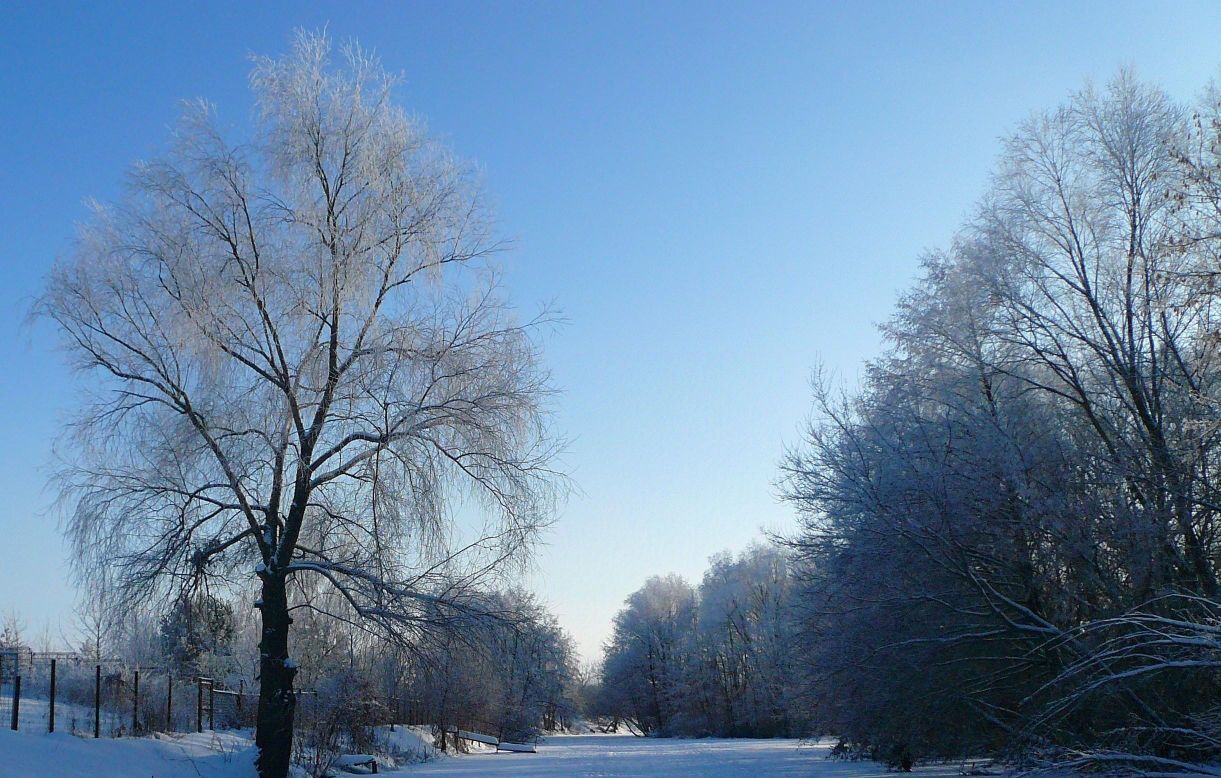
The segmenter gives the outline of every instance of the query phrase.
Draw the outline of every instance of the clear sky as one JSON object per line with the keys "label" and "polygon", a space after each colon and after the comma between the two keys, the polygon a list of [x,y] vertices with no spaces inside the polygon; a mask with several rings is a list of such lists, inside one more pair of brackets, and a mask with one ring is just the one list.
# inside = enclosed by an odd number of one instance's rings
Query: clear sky
{"label": "clear sky", "polygon": [[524,312],[555,300],[570,322],[547,340],[548,361],[562,390],[556,426],[573,441],[565,459],[581,491],[570,500],[540,553],[534,582],[588,655],[595,655],[622,600],[651,574],[674,571],[698,581],[710,554],[792,526],[791,512],[775,498],[776,464],[808,411],[810,370],[820,360],[850,383],[881,344],[875,328],[913,277],[922,250],[946,244],[985,187],[999,137],[1034,110],[1055,106],[1087,80],[1104,81],[1123,65],[1185,99],[1195,95],[1221,63],[1221,3],[782,2],[514,3],[63,3],[0,1],[0,610],[20,610],[32,631],[68,629],[73,595],[46,484],[52,444],[65,415],[72,381],[47,329],[22,323],[54,257],[69,248],[86,197],[112,198],[132,161],[159,153],[182,98],[204,96],[237,128],[249,122],[248,55],[284,53],[293,27],[328,28],[336,38],[355,37],[407,77],[400,100],[464,157],[479,162],[513,252],[505,258],[511,292]]}

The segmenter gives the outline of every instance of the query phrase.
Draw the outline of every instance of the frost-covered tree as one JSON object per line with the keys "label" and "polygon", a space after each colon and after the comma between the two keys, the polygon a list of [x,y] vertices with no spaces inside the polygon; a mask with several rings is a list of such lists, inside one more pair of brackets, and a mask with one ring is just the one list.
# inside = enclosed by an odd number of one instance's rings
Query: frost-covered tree
{"label": "frost-covered tree", "polygon": [[388,721],[433,725],[439,731],[453,727],[483,732],[511,741],[531,741],[545,731],[563,728],[572,722],[577,708],[575,696],[576,654],[570,637],[560,628],[554,616],[532,595],[518,589],[483,594],[479,609],[490,616],[466,629],[434,635],[433,639],[407,647],[384,641],[332,620],[308,640],[309,656],[303,666],[303,682],[313,685],[328,683],[337,671],[364,678],[371,686],[371,695],[385,711]]}
{"label": "frost-covered tree", "polygon": [[[121,200],[95,209],[71,255],[56,265],[37,310],[58,325],[73,364],[93,381],[70,437],[74,454],[64,473],[69,533],[81,571],[106,570],[133,597],[195,591],[205,579],[220,587],[257,579],[261,625],[257,741],[261,776],[284,776],[289,770],[297,663],[290,657],[291,607],[318,607],[319,600],[294,600],[296,581],[315,576],[331,586],[348,610],[338,614],[390,639],[405,643],[473,616],[476,590],[522,551],[551,514],[557,481],[551,467],[555,449],[543,405],[550,392],[531,325],[517,323],[481,259],[496,247],[472,177],[392,101],[393,79],[355,46],[334,66],[326,37],[302,33],[287,58],[257,60],[251,79],[258,107],[254,134],[244,143],[227,140],[206,103],[189,106],[164,157],[135,166]],[[482,526],[454,528],[455,505],[466,494],[489,516]]]}
{"label": "frost-covered tree", "polygon": [[703,710],[706,729],[720,735],[763,737],[804,734],[792,683],[798,666],[794,656],[792,605],[793,582],[785,552],[773,544],[757,544],[737,556],[726,553],[713,556],[699,588],[697,657],[690,672],[692,692],[699,695],[699,707]]}
{"label": "frost-covered tree", "polygon": [[676,724],[682,731],[687,711],[687,667],[694,658],[692,649],[696,622],[696,591],[678,575],[654,576],[627,599],[626,606],[615,616],[612,635],[604,650],[602,686],[605,697],[603,705],[607,712],[631,723],[642,733],[670,734]]}
{"label": "frost-covered tree", "polygon": [[[802,530],[793,543],[804,581],[799,602],[811,695],[821,725],[901,764],[920,754],[953,755],[1018,747],[1124,750],[1190,760],[1216,757],[1215,678],[1170,681],[1172,667],[1213,667],[1216,650],[1212,635],[1221,535],[1217,478],[1217,305],[1214,285],[1219,232],[1209,226],[1211,145],[1192,140],[1187,112],[1159,91],[1123,74],[1102,91],[1086,89],[1060,109],[1034,117],[1008,139],[991,191],[952,248],[925,259],[924,276],[885,329],[892,346],[871,364],[861,391],[846,398],[819,388],[816,419],[786,463],[786,494],[801,512]],[[1148,637],[1165,628],[1164,662]],[[1191,644],[1198,655],[1182,665]]]}
{"label": "frost-covered tree", "polygon": [[794,681],[797,671],[792,597],[795,583],[787,551],[773,544],[757,543],[738,555],[725,552],[714,556],[697,590],[677,576],[654,577],[629,597],[615,619],[612,637],[606,646],[597,698],[591,703],[594,714],[625,722],[642,734],[748,736],[807,735],[806,720]]}
{"label": "frost-covered tree", "polygon": [[102,580],[93,579],[93,585],[80,593],[74,612],[74,620],[81,654],[96,664],[100,664],[114,653],[123,628],[124,613],[121,607],[121,599],[103,575]]}
{"label": "frost-covered tree", "polygon": [[494,711],[496,736],[508,740],[533,739],[543,731],[553,731],[572,721],[575,711],[573,696],[576,671],[575,649],[571,639],[545,607],[533,596],[517,589],[493,596],[490,606],[503,617],[488,633],[482,645],[475,648],[486,658],[490,671],[487,676],[489,687],[484,693]]}

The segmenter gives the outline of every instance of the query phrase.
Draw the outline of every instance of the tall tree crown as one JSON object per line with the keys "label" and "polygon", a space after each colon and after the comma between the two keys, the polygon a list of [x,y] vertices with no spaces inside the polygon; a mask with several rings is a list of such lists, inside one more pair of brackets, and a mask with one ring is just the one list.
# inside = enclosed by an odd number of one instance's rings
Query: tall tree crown
{"label": "tall tree crown", "polygon": [[[253,140],[240,145],[226,141],[208,104],[189,104],[165,157],[136,165],[120,202],[95,207],[72,254],[56,265],[38,311],[58,324],[75,365],[96,383],[73,428],[71,462],[63,473],[70,534],[81,572],[111,568],[127,592],[144,593],[266,576],[322,575],[340,593],[343,606],[391,632],[421,617],[420,604],[439,599],[454,604],[525,546],[550,516],[561,480],[552,467],[557,445],[548,428],[549,382],[533,332],[540,321],[517,323],[485,258],[497,247],[472,174],[391,101],[394,79],[356,46],[345,47],[336,66],[327,37],[302,33],[285,59],[257,59],[250,79],[258,107]],[[453,531],[465,495],[477,497],[493,518],[471,533]]]}

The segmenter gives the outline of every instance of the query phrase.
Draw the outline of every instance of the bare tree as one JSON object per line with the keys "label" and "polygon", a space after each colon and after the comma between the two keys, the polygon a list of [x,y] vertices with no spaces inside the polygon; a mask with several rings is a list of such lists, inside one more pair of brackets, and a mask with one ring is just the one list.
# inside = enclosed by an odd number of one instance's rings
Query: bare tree
{"label": "bare tree", "polygon": [[[284,776],[289,771],[296,665],[289,653],[291,610],[332,601],[294,596],[294,582],[316,575],[339,594],[331,614],[397,641],[409,642],[472,615],[472,593],[522,552],[551,515],[561,480],[551,467],[556,451],[544,403],[551,392],[533,333],[539,321],[516,323],[483,259],[496,246],[470,174],[390,101],[394,80],[356,46],[344,48],[342,66],[332,67],[327,37],[301,33],[289,57],[257,60],[251,80],[259,112],[253,141],[234,145],[223,139],[207,103],[188,108],[166,158],[136,165],[123,200],[95,210],[71,256],[57,264],[37,310],[58,324],[77,368],[98,381],[71,430],[74,458],[65,473],[69,533],[81,571],[108,570],[128,596],[170,595],[207,586],[236,588],[257,578],[262,623],[257,741],[261,776]],[[487,508],[481,527],[455,521],[475,506]]]}
{"label": "bare tree", "polygon": [[5,614],[0,624],[0,646],[14,647],[23,645],[23,635],[27,626],[24,618],[16,609],[10,609]]}
{"label": "bare tree", "polygon": [[1104,749],[1105,763],[1116,765],[1122,752],[1210,763],[1216,759],[1215,679],[1215,618],[1219,545],[1217,367],[1215,127],[1210,118],[1191,127],[1186,111],[1161,92],[1123,73],[1102,90],[1085,89],[1059,109],[1035,116],[1006,141],[999,169],[980,208],[949,250],[926,258],[923,277],[884,330],[893,346],[870,367],[860,391],[842,398],[820,386],[807,440],[785,460],[784,494],[801,511],[801,531],[794,544],[805,586],[799,600],[818,722],[871,751],[921,757],[1038,750],[1042,756]]}
{"label": "bare tree", "polygon": [[114,653],[115,645],[122,632],[124,615],[118,604],[115,591],[109,586],[101,585],[88,588],[83,591],[74,610],[74,619],[81,653],[95,663],[101,663]]}

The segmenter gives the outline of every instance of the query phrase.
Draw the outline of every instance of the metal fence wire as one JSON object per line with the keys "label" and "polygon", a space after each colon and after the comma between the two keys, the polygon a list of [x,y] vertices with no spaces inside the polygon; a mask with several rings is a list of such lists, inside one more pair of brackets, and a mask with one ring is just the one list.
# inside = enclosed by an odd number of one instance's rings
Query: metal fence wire
{"label": "metal fence wire", "polygon": [[229,689],[211,678],[176,676],[163,668],[130,666],[117,663],[92,663],[76,654],[37,654],[30,652],[17,656],[0,654],[0,727],[30,733],[62,732],[95,737],[118,737],[156,732],[177,732],[240,728],[253,724],[254,696],[245,693],[244,681],[235,689]]}

